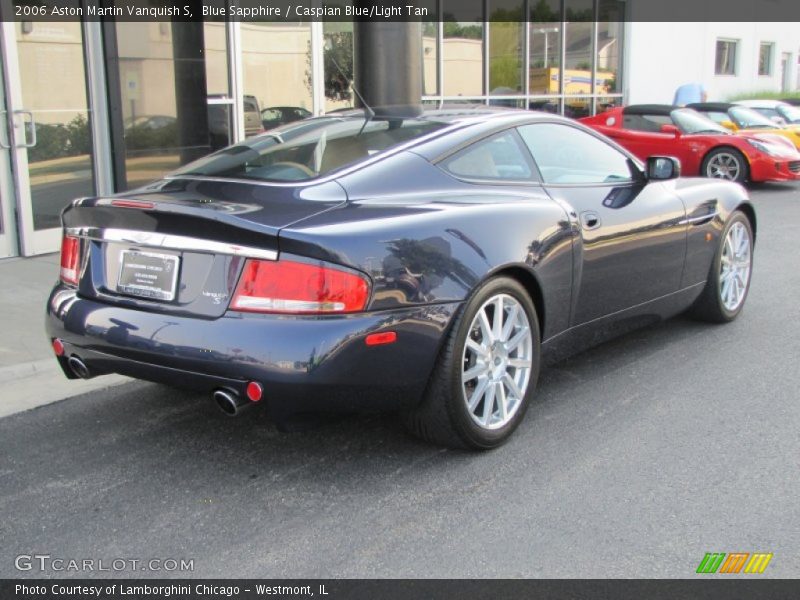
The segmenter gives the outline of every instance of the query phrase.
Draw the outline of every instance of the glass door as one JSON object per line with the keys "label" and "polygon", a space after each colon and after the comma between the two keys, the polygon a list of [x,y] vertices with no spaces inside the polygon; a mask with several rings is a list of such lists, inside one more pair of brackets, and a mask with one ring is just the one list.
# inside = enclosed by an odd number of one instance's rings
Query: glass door
{"label": "glass door", "polygon": [[17,206],[20,246],[24,256],[57,251],[60,244],[60,212],[74,198],[95,194],[94,165],[87,94],[83,29],[78,22],[14,22],[4,21],[0,33],[0,46],[4,61],[6,116],[9,149],[13,175],[13,188]]}
{"label": "glass door", "polygon": [[0,61],[0,259],[15,255],[17,251],[16,236],[16,226],[13,220],[13,209],[15,202],[13,179],[11,164],[11,137],[8,129],[9,125],[8,113],[5,100],[3,69],[2,61]]}

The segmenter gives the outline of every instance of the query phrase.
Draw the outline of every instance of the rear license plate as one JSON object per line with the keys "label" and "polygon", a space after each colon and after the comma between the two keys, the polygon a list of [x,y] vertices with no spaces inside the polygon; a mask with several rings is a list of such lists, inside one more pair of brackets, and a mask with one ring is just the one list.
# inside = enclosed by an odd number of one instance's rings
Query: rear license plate
{"label": "rear license plate", "polygon": [[164,301],[172,301],[175,297],[177,278],[180,258],[176,256],[130,250],[122,251],[117,291],[129,295]]}

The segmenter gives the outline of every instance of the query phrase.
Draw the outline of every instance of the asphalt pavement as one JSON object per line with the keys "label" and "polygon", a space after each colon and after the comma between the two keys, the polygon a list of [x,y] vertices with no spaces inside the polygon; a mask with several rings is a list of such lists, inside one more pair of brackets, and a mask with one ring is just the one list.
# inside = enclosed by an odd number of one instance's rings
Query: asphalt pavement
{"label": "asphalt pavement", "polygon": [[237,419],[226,418],[203,396],[143,382],[125,383],[0,419],[0,576],[110,576],[114,572],[17,571],[15,558],[38,553],[65,559],[192,560],[193,571],[124,570],[116,575],[151,577],[692,577],[706,552],[768,552],[774,555],[762,577],[800,577],[800,315],[799,185],[762,185],[752,190],[759,218],[753,281],[747,305],[737,322],[720,327],[680,317],[599,346],[544,371],[535,401],[513,439],[502,448],[484,454],[441,450],[408,437],[392,415],[345,417],[301,433],[280,434],[258,408]]}

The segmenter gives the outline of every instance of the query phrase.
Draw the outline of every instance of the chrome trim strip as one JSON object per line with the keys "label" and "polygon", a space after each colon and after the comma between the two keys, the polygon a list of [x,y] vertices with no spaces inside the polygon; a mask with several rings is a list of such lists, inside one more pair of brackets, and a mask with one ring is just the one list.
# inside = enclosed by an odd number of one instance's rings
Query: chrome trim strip
{"label": "chrome trim strip", "polygon": [[709,221],[718,216],[719,213],[715,211],[716,212],[705,215],[696,217],[688,218],[682,220],[677,224],[683,225],[705,221]]}
{"label": "chrome trim strip", "polygon": [[277,251],[208,240],[186,236],[112,228],[82,227],[65,229],[67,235],[101,241],[111,242],[130,243],[139,246],[237,256],[267,260],[277,260],[278,256]]}

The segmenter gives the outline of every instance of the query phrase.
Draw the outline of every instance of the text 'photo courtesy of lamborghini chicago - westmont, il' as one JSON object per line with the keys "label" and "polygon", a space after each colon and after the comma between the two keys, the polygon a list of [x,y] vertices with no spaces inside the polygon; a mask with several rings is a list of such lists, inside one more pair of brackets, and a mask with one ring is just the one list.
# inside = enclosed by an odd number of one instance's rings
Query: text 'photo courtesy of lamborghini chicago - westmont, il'
{"label": "text 'photo courtesy of lamborghini chicago - westmont, il'", "polygon": [[750,284],[757,218],[745,190],[736,183],[710,178],[680,178],[680,162],[665,155],[641,160],[601,134],[571,120],[550,114],[485,108],[436,109],[413,116],[376,116],[355,111],[290,123],[200,159],[143,188],[115,196],[76,199],[64,212],[60,279],[47,301],[47,334],[67,378],[115,373],[207,392],[230,415],[261,401],[278,424],[297,415],[334,411],[399,411],[411,432],[435,444],[486,450],[504,442],[519,424],[534,395],[541,364],[621,332],[687,311],[713,322],[731,321],[741,312]]}

